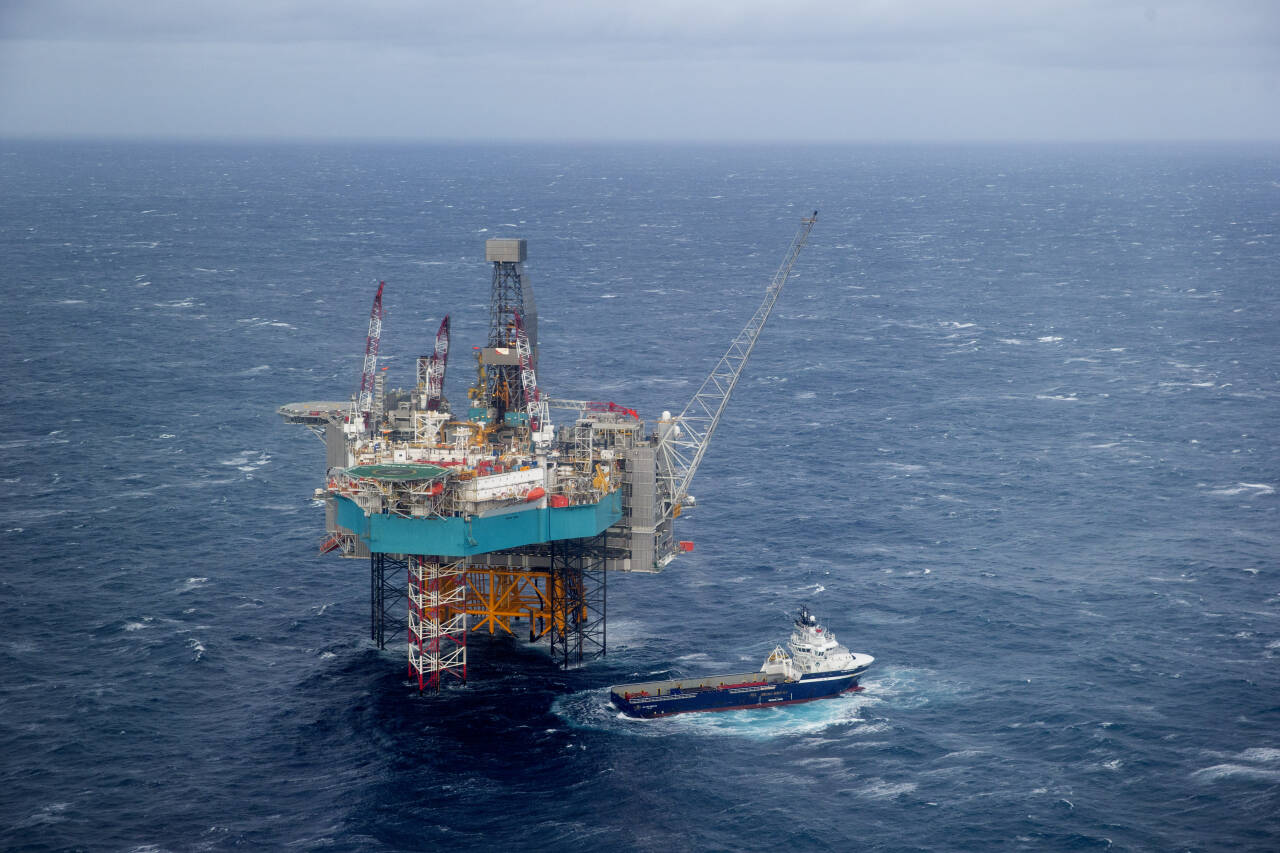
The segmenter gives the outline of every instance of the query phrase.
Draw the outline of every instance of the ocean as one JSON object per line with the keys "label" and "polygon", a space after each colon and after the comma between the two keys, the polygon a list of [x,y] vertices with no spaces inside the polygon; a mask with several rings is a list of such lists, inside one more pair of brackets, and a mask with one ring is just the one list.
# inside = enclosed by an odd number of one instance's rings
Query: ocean
{"label": "ocean", "polygon": [[[389,850],[1277,850],[1280,838],[1280,150],[1275,145],[872,146],[235,144],[0,142],[0,244],[3,248],[0,583],[0,848],[25,851],[282,849]],[[287,401],[346,398],[357,388],[372,292],[386,280],[383,350],[391,385],[407,385],[443,314],[452,314],[454,354],[445,393],[462,400],[488,323],[487,237],[526,237],[540,320],[540,385],[554,397],[616,401],[653,423],[663,410],[679,411],[761,300],[801,216],[821,213],[692,485],[699,504],[676,528],[697,546],[658,575],[609,575],[607,656],[563,672],[525,638],[472,636],[468,685],[419,696],[398,638],[380,652],[369,639],[368,562],[321,556],[323,445],[275,413]],[[852,649],[877,657],[860,693],[793,707],[631,721],[608,706],[611,683],[750,668],[789,633],[789,615],[805,603]]]}

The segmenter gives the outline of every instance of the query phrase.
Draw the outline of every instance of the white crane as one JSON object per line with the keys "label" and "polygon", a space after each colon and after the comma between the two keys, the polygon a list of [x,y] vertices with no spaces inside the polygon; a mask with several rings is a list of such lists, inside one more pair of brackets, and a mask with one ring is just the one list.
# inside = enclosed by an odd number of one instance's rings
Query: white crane
{"label": "white crane", "polygon": [[516,339],[516,347],[520,368],[521,382],[533,448],[536,453],[546,453],[554,434],[554,430],[550,420],[548,402],[538,387],[534,368],[532,362],[532,351],[530,341],[519,313],[514,313],[514,320]]}
{"label": "white crane", "polygon": [[659,441],[657,447],[657,474],[659,491],[662,495],[659,520],[668,520],[677,515],[688,496],[689,485],[700,463],[732,392],[802,248],[817,218],[816,209],[812,216],[804,218],[782,262],[766,291],[764,300],[744,329],[740,332],[681,413],[673,419],[665,413],[659,424]]}

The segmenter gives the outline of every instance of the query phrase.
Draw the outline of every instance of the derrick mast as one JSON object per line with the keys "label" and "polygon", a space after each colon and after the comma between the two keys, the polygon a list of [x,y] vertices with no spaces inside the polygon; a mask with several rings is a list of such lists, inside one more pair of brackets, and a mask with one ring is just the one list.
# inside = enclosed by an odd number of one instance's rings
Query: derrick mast
{"label": "derrick mast", "polygon": [[527,254],[527,244],[524,239],[499,238],[486,240],[486,260],[492,264],[492,276],[488,341],[486,346],[478,351],[478,383],[471,391],[472,405],[471,420],[497,425],[508,423],[508,413],[522,414],[527,407],[521,376],[522,368],[517,350],[519,331],[522,327],[529,343],[531,367],[536,369],[538,352],[536,307],[532,290],[523,267]]}

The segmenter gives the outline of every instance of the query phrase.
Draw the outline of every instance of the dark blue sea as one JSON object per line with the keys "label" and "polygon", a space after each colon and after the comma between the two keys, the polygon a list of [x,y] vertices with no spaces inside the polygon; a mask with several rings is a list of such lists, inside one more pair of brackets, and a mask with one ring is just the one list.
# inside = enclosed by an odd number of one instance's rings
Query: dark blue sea
{"label": "dark blue sea", "polygon": [[[25,851],[340,850],[1257,850],[1280,850],[1280,154],[1277,146],[327,146],[0,142],[0,250],[3,263],[0,574],[0,848]],[[420,697],[398,638],[381,652],[369,641],[368,562],[321,556],[323,445],[275,414],[283,402],[346,398],[357,386],[375,282],[386,280],[384,348],[392,384],[407,384],[442,315],[452,313],[455,356],[445,391],[457,401],[473,376],[466,355],[487,333],[487,237],[524,236],[540,312],[540,385],[555,397],[617,401],[653,422],[664,408],[677,412],[755,309],[803,214],[821,215],[693,484],[699,505],[677,529],[697,546],[658,575],[609,576],[607,658],[563,672],[524,638],[473,636],[469,684]],[[792,707],[630,722],[608,707],[608,685],[642,678],[741,670],[762,660],[806,603],[853,649],[877,656],[863,693]]]}

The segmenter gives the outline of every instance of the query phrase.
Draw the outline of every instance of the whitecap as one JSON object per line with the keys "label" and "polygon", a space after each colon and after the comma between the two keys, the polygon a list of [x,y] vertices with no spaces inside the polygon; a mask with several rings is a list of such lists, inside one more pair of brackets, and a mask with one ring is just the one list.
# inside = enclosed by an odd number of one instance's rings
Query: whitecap
{"label": "whitecap", "polygon": [[1042,336],[1037,338],[1037,342],[1059,342],[1064,339],[1060,336],[1054,336],[1051,335],[1047,336]]}
{"label": "whitecap", "polygon": [[17,823],[16,827],[23,828],[60,823],[66,820],[65,813],[71,803],[65,802],[54,802],[41,808],[40,811]]}
{"label": "whitecap", "polygon": [[1208,494],[1223,496],[1232,496],[1242,494],[1247,492],[1252,494],[1249,496],[1261,496],[1274,494],[1275,490],[1273,486],[1267,484],[1238,482],[1235,487],[1224,487],[1210,490]]}
{"label": "whitecap", "polygon": [[1212,781],[1235,777],[1271,783],[1280,782],[1280,770],[1269,769],[1233,764],[1219,764],[1196,771],[1192,775],[1203,780]]}
{"label": "whitecap", "polygon": [[810,768],[832,770],[843,768],[844,762],[842,758],[830,756],[824,757],[816,757],[803,759],[793,762],[798,766]]}
{"label": "whitecap", "polygon": [[[234,467],[243,472],[251,472],[269,463],[272,457],[264,451],[257,451],[247,450],[229,459],[220,461],[221,465]],[[257,456],[253,458],[255,451]]]}
{"label": "whitecap", "polygon": [[1257,762],[1280,763],[1280,748],[1262,747],[1245,749],[1235,757],[1241,760]]}
{"label": "whitecap", "polygon": [[940,760],[951,758],[972,758],[987,754],[987,750],[974,748],[945,753]]}
{"label": "whitecap", "polygon": [[913,782],[905,782],[891,783],[881,779],[874,779],[857,791],[860,796],[876,799],[884,799],[898,796],[912,792],[918,788],[918,784]]}

